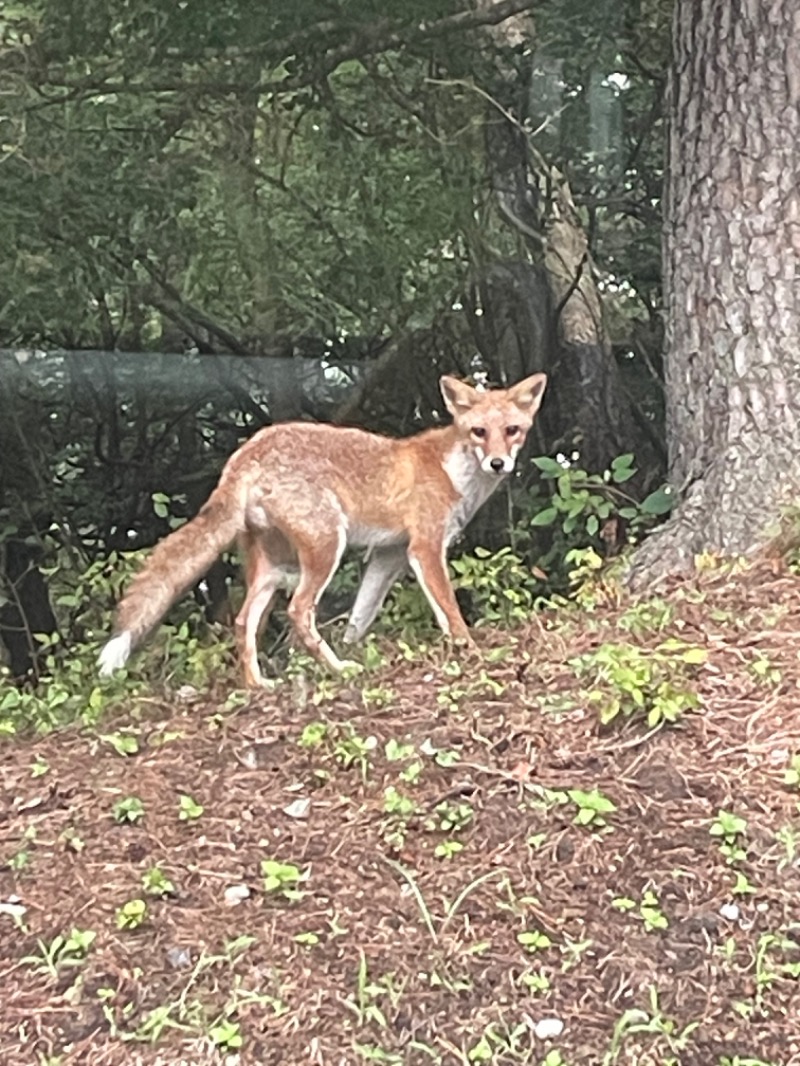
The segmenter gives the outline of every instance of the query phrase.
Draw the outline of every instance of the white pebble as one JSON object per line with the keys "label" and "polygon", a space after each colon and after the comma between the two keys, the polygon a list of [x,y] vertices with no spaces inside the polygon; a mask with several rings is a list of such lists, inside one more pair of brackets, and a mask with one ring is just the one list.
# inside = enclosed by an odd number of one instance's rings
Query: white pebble
{"label": "white pebble", "polygon": [[239,904],[250,897],[250,888],[245,884],[239,884],[226,887],[224,894],[224,901],[226,906],[233,907]]}
{"label": "white pebble", "polygon": [[538,1039],[543,1041],[555,1039],[561,1035],[564,1029],[564,1024],[561,1019],[552,1017],[539,1019],[533,1029],[534,1036]]}

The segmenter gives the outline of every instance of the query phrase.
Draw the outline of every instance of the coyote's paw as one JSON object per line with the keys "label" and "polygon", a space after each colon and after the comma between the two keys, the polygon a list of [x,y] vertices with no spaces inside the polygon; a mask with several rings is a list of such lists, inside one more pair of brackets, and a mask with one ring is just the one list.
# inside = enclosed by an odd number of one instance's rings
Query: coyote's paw
{"label": "coyote's paw", "polygon": [[248,690],[254,690],[258,691],[274,687],[274,682],[271,682],[262,675],[255,676],[249,675],[244,680],[244,688]]}

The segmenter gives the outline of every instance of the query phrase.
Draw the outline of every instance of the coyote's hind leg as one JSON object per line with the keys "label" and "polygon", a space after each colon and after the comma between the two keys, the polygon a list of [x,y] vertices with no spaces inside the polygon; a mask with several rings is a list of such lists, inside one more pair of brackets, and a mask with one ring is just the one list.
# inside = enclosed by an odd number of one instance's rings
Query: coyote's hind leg
{"label": "coyote's hind leg", "polygon": [[316,625],[316,608],[323,593],[337,569],[346,545],[346,533],[341,527],[322,536],[316,531],[316,536],[295,540],[300,568],[300,580],[289,605],[288,614],[300,640],[310,653],[338,672],[353,664],[340,660],[333,650],[320,634]]}
{"label": "coyote's hind leg", "polygon": [[265,683],[258,662],[258,639],[268,619],[275,593],[285,580],[285,570],[278,559],[273,558],[269,550],[267,537],[262,533],[248,532],[241,536],[239,542],[245,561],[247,591],[245,599],[235,621],[236,642],[246,687],[259,687]]}

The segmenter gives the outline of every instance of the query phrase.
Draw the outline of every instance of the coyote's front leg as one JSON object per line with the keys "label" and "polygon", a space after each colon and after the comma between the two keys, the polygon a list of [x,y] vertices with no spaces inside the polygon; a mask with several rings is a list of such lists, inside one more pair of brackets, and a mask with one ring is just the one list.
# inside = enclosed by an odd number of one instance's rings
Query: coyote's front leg
{"label": "coyote's front leg", "polygon": [[455,640],[473,644],[467,625],[462,615],[451,584],[446,565],[444,537],[434,539],[429,537],[412,539],[408,552],[409,563],[432,608],[438,624],[446,636]]}
{"label": "coyote's front leg", "polygon": [[344,638],[345,643],[354,643],[360,641],[369,629],[380,610],[391,587],[400,577],[408,565],[407,550],[403,545],[373,549],[369,559],[354,603],[350,615]]}

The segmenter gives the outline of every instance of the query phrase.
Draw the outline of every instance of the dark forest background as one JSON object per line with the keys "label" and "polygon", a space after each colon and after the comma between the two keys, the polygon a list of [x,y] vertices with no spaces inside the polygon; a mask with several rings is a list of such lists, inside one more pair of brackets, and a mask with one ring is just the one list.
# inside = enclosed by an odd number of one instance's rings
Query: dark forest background
{"label": "dark forest background", "polygon": [[[148,545],[202,504],[229,452],[258,427],[277,420],[311,418],[358,424],[389,434],[408,434],[443,417],[437,378],[450,372],[502,385],[541,369],[551,376],[547,398],[518,477],[473,524],[465,545],[498,548],[510,538],[528,567],[549,559],[565,524],[531,525],[554,489],[530,456],[565,457],[587,473],[601,475],[621,455],[634,454],[627,494],[641,501],[664,481],[666,465],[662,360],[660,237],[664,142],[663,113],[672,3],[665,0],[516,0],[468,5],[458,0],[270,4],[208,0],[182,4],[145,0],[74,3],[23,2],[0,14],[0,399],[0,636],[16,674],[33,665],[36,633],[89,636],[78,624],[75,581],[65,580],[120,552]],[[626,542],[626,523],[616,515],[569,531],[604,553]],[[222,614],[228,570],[210,579],[211,613]]]}

